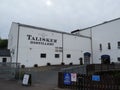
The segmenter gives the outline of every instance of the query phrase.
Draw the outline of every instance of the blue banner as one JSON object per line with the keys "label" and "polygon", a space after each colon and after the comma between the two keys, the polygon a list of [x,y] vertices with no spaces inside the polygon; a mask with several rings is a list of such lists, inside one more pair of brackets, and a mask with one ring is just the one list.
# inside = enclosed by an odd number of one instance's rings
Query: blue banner
{"label": "blue banner", "polygon": [[69,73],[64,73],[64,84],[67,85],[71,85],[71,74]]}

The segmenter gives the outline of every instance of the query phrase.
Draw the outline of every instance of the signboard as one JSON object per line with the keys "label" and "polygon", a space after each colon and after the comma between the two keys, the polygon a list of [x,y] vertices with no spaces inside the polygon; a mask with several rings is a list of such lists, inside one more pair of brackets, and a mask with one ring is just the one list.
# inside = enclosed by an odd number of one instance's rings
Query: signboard
{"label": "signboard", "polygon": [[77,80],[77,74],[75,73],[71,73],[71,81],[76,82]]}
{"label": "signboard", "polygon": [[100,81],[100,76],[98,75],[92,75],[92,81]]}
{"label": "signboard", "polygon": [[69,73],[64,73],[64,84],[67,85],[71,85],[71,74]]}
{"label": "signboard", "polygon": [[30,44],[42,45],[46,45],[53,46],[56,42],[57,44],[57,39],[50,38],[43,36],[36,36],[28,34],[27,36],[27,40],[31,41],[30,42]]}
{"label": "signboard", "polygon": [[22,84],[25,85],[29,85],[30,77],[30,75],[28,74],[24,74],[23,80]]}

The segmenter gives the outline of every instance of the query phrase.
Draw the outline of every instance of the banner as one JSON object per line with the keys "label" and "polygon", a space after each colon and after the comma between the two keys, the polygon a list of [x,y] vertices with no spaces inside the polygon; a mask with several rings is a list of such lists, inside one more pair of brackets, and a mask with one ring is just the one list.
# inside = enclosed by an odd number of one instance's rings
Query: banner
{"label": "banner", "polygon": [[77,74],[75,73],[71,73],[71,81],[76,82],[77,80]]}

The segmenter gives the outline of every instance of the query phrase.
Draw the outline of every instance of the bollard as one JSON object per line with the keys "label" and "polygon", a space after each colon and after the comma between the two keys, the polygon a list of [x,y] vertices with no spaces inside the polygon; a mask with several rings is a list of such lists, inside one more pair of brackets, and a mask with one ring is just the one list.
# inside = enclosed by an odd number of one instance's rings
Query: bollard
{"label": "bollard", "polygon": [[78,80],[78,90],[83,90],[83,81],[84,83],[83,79],[84,81],[83,77],[80,77],[79,75]]}

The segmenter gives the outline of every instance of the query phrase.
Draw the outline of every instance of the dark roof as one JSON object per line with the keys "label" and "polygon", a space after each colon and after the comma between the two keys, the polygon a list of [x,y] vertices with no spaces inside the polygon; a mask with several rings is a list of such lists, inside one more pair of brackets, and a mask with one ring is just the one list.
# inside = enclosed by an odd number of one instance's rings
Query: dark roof
{"label": "dark roof", "polygon": [[0,56],[3,56],[10,57],[10,50],[6,49],[0,49]]}
{"label": "dark roof", "polygon": [[120,20],[120,18],[117,18],[112,20],[106,21],[105,22],[95,25],[82,29],[78,29],[71,32],[71,33],[75,33],[76,32],[85,30],[91,28],[96,27],[101,25],[106,24],[110,22],[117,21],[115,20]]}

